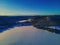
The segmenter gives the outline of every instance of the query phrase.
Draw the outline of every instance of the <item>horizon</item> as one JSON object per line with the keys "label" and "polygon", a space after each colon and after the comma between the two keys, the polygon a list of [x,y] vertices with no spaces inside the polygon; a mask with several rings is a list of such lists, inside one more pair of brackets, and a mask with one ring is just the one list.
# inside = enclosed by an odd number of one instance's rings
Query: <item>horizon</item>
{"label": "horizon", "polygon": [[15,16],[16,15],[45,15],[56,14],[60,14],[60,0],[0,0],[0,15],[6,15],[4,16],[8,15],[6,16],[13,15]]}
{"label": "horizon", "polygon": [[45,15],[32,15],[28,14],[30,15],[0,15],[1,16],[60,16],[60,14],[51,14],[47,15],[49,14]]}

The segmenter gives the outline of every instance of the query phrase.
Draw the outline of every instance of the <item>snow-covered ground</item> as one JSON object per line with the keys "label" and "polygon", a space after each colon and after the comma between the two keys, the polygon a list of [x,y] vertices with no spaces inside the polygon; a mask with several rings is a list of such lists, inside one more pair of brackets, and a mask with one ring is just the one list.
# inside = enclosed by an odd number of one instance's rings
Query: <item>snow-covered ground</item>
{"label": "snow-covered ground", "polygon": [[47,27],[50,28],[60,30],[60,26],[49,26],[51,27]]}
{"label": "snow-covered ground", "polygon": [[60,34],[57,34],[49,32],[45,30],[39,29],[34,28],[36,27],[30,26],[23,26],[21,27],[16,27],[6,31],[2,33],[0,33],[0,45],[60,45]]}

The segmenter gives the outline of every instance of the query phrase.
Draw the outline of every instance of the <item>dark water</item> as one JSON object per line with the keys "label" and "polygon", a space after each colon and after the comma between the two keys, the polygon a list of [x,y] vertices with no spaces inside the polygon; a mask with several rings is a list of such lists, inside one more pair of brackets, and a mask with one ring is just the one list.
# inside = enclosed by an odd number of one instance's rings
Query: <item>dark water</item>
{"label": "dark water", "polygon": [[[12,28],[20,26],[28,26],[32,25],[32,22],[24,22],[22,23],[18,21],[30,19],[31,18],[32,20],[32,17],[36,17],[34,18],[35,20],[40,18],[41,17],[43,16],[38,17],[40,16],[0,16],[0,33],[9,29]],[[58,32],[60,35],[60,16],[51,16],[50,19],[55,22],[57,22],[58,25],[54,25],[58,27],[59,27],[59,30],[57,30],[57,34]],[[51,31],[53,30],[48,30]],[[55,31],[54,29],[53,31]]]}
{"label": "dark water", "polygon": [[26,26],[31,25],[31,22],[27,22],[23,23],[17,22],[22,20],[26,20],[32,17],[30,16],[0,16],[0,33],[8,29],[18,26]]}

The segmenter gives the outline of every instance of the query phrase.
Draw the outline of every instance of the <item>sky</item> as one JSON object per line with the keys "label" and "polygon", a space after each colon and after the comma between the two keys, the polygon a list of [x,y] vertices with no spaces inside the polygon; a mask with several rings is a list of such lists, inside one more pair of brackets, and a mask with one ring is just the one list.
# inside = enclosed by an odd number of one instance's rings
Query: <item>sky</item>
{"label": "sky", "polygon": [[56,14],[54,15],[59,14],[60,14],[60,0],[0,0],[0,15],[8,15],[8,16],[12,15],[16,16],[17,15],[45,15]]}

